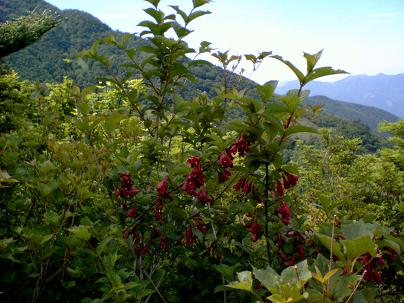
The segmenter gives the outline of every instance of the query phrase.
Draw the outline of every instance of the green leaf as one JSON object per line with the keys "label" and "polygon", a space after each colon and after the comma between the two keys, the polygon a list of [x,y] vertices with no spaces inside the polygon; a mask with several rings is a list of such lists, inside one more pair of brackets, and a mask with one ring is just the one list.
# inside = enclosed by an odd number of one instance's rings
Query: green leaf
{"label": "green leaf", "polygon": [[311,81],[318,78],[331,75],[340,74],[347,74],[347,72],[343,70],[334,70],[333,68],[329,67],[321,67],[316,69],[315,69],[308,74],[305,78],[304,80],[304,84],[306,84]]}
{"label": "green leaf", "polygon": [[227,287],[237,289],[244,290],[249,292],[253,292],[252,285],[253,280],[252,279],[252,273],[249,271],[245,271],[237,273],[238,281],[234,281],[226,285]]}
{"label": "green leaf", "polygon": [[157,8],[160,2],[160,0],[144,0],[150,3],[156,8]]}
{"label": "green leaf", "polygon": [[188,24],[189,23],[188,16],[186,13],[177,6],[173,5],[170,5],[171,8],[175,10],[177,14],[179,14],[182,18],[185,24]]}
{"label": "green leaf", "polygon": [[158,23],[162,22],[164,17],[164,13],[160,10],[158,10],[151,8],[148,8],[144,9],[145,12],[156,20],[157,24]]}
{"label": "green leaf", "polygon": [[237,270],[241,265],[242,264],[238,263],[231,266],[230,265],[222,264],[213,265],[214,269],[216,270],[223,275],[226,280],[232,280]]}
{"label": "green leaf", "polygon": [[195,19],[208,14],[212,14],[211,13],[210,11],[196,11],[194,12],[188,16],[188,20],[187,24],[194,20]]}
{"label": "green leaf", "polygon": [[363,236],[367,235],[373,238],[373,231],[375,228],[374,224],[366,223],[365,224],[362,219],[360,221],[353,223],[342,224],[341,231],[343,232],[345,239],[350,240]]}
{"label": "green leaf", "polygon": [[271,99],[278,84],[278,81],[268,81],[263,85],[259,86],[256,88],[261,98],[264,102],[268,102]]}
{"label": "green leaf", "polygon": [[288,136],[293,134],[305,132],[312,133],[317,133],[317,130],[314,128],[302,125],[295,125],[291,126],[285,130],[285,135]]}
{"label": "green leaf", "polygon": [[91,238],[91,234],[88,229],[89,229],[89,226],[81,225],[77,226],[75,226],[69,229],[68,230],[72,233],[73,237],[77,238],[78,239],[87,241],[88,240]]}
{"label": "green leaf", "polygon": [[211,2],[210,0],[193,0],[193,7],[194,9],[202,6]]}
{"label": "green leaf", "polygon": [[341,240],[341,242],[344,248],[344,254],[347,256],[348,260],[352,261],[360,256],[364,254],[369,253],[374,257],[376,256],[377,251],[377,247],[370,236],[362,236],[362,237],[354,239],[355,240]]}
{"label": "green leaf", "polygon": [[333,253],[338,259],[343,260],[344,260],[344,256],[342,252],[340,244],[334,239],[326,235],[317,233],[317,236],[322,244],[327,247],[328,250],[331,250],[331,242],[332,244],[332,251]]}
{"label": "green leaf", "polygon": [[279,284],[281,280],[280,275],[276,273],[276,271],[270,267],[268,267],[265,269],[257,269],[253,267],[253,272],[256,279],[258,280],[269,290],[276,288]]}
{"label": "green leaf", "polygon": [[308,267],[308,265],[307,260],[303,260],[295,265],[296,266],[291,266],[283,270],[281,274],[281,280],[285,283],[289,283],[298,285],[299,288],[303,287],[306,282],[312,278],[312,275]]}
{"label": "green leaf", "polygon": [[304,78],[305,78],[302,72],[289,61],[282,58],[281,56],[277,55],[272,55],[271,57],[280,61],[290,68],[296,76],[301,84],[304,84]]}
{"label": "green leaf", "polygon": [[321,57],[323,50],[321,50],[315,54],[312,55],[307,53],[304,53],[304,56],[306,60],[307,66],[307,73],[310,73],[314,68],[317,63]]}

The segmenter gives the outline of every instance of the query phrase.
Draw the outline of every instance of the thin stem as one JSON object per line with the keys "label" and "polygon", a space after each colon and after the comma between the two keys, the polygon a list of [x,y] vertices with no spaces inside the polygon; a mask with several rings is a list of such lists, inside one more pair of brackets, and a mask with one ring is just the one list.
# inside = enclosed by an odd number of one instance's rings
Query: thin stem
{"label": "thin stem", "polygon": [[348,303],[355,293],[359,286],[361,282],[362,282],[367,271],[365,270],[362,275],[360,279],[356,285],[348,299],[347,299],[345,303]]}
{"label": "thin stem", "polygon": [[269,224],[269,217],[268,213],[269,203],[269,163],[266,163],[265,182],[265,196],[266,194],[264,201],[265,221],[265,233],[266,247],[268,262],[268,266],[270,262],[270,253],[269,234],[268,226]]}

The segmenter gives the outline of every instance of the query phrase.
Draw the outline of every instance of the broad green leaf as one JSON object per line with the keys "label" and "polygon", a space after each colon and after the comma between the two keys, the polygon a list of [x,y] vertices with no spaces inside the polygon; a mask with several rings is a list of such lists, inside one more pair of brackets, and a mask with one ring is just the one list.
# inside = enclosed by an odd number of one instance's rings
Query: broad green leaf
{"label": "broad green leaf", "polygon": [[332,252],[338,259],[343,260],[344,260],[344,256],[342,252],[340,244],[334,239],[326,235],[317,233],[317,236],[322,244],[327,247],[328,250],[331,250],[331,242],[332,244]]}
{"label": "broad green leaf", "polygon": [[263,85],[259,86],[256,88],[261,98],[264,102],[268,102],[271,99],[278,84],[278,81],[270,81],[268,82],[267,82]]}
{"label": "broad green leaf", "polygon": [[283,270],[281,274],[281,279],[284,283],[288,283],[295,284],[300,288],[303,287],[306,282],[312,278],[312,275],[310,269],[309,271],[307,260],[303,260],[295,265],[296,266],[291,266]]}
{"label": "broad green leaf", "polygon": [[188,24],[189,22],[188,16],[184,11],[179,8],[179,6],[171,5],[170,5],[171,8],[175,10],[177,14],[179,14],[182,18],[185,24]]}
{"label": "broad green leaf", "polygon": [[164,17],[164,13],[160,10],[155,9],[151,8],[148,8],[144,9],[145,12],[156,20],[157,24],[158,23],[162,22]]}
{"label": "broad green leaf", "polygon": [[305,132],[312,133],[317,133],[317,130],[314,128],[302,125],[295,125],[291,126],[285,130],[285,135],[288,136],[293,134]]}
{"label": "broad green leaf", "polygon": [[315,54],[312,55],[307,53],[304,53],[304,56],[306,60],[307,66],[307,73],[310,73],[314,68],[317,63],[321,57],[323,50],[321,50]]}
{"label": "broad green leaf", "polygon": [[361,276],[359,275],[336,275],[338,276],[333,276],[330,281],[329,288],[332,292],[334,298],[338,300],[337,302],[340,302],[350,296],[357,283],[361,278]]}
{"label": "broad green leaf", "polygon": [[307,290],[308,294],[308,298],[307,302],[314,303],[334,303],[326,297],[325,299],[323,293],[313,289],[309,289]]}
{"label": "broad green leaf", "polygon": [[211,0],[193,0],[193,7],[196,8],[202,6],[211,2]]}
{"label": "broad green leaf", "polygon": [[244,290],[250,292],[252,292],[252,273],[249,271],[245,271],[237,273],[238,281],[234,281],[226,285],[227,287],[237,289]]}
{"label": "broad green leaf", "polygon": [[301,84],[304,84],[304,78],[305,78],[302,72],[289,61],[282,58],[281,56],[277,55],[272,55],[271,57],[280,61],[290,68],[296,76]]}
{"label": "broad green leaf", "polygon": [[276,271],[270,267],[268,267],[265,269],[257,269],[253,267],[253,272],[256,279],[258,280],[269,290],[276,288],[277,286],[280,282],[280,275],[276,273]]}
{"label": "broad green leaf", "polygon": [[81,226],[75,226],[69,229],[68,229],[72,234],[74,237],[78,239],[87,241],[88,240],[91,238],[91,234],[89,231],[89,227],[84,225],[79,225]]}
{"label": "broad green leaf", "polygon": [[344,248],[344,253],[350,261],[352,261],[360,256],[364,254],[369,253],[374,257],[376,256],[377,251],[377,247],[370,236],[363,236],[352,240],[341,240],[341,242]]}
{"label": "broad green leaf", "polygon": [[373,238],[373,231],[375,228],[374,224],[366,223],[362,220],[359,221],[354,223],[343,224],[341,227],[341,231],[343,232],[344,236],[345,239],[350,240],[363,236],[367,235]]}
{"label": "broad green leaf", "polygon": [[210,11],[196,11],[194,12],[188,16],[188,22],[186,23],[189,23],[195,19],[208,14],[212,14],[211,13]]}
{"label": "broad green leaf", "polygon": [[294,112],[300,104],[301,102],[300,97],[299,97],[296,95],[286,95],[278,98],[278,100],[285,104],[288,108],[290,112]]}
{"label": "broad green leaf", "polygon": [[353,298],[353,303],[371,303],[375,302],[376,294],[377,296],[378,289],[374,287],[374,288],[369,287],[364,289],[363,289],[356,292]]}
{"label": "broad green leaf", "polygon": [[241,265],[242,264],[238,263],[233,265],[232,266],[224,264],[218,264],[213,266],[215,270],[216,270],[220,273],[228,280],[232,280],[237,270]]}
{"label": "broad green leaf", "polygon": [[334,70],[333,68],[329,67],[322,67],[315,69],[307,75],[304,79],[304,84],[306,84],[311,81],[315,79],[326,76],[338,74],[347,74],[347,72],[343,70]]}

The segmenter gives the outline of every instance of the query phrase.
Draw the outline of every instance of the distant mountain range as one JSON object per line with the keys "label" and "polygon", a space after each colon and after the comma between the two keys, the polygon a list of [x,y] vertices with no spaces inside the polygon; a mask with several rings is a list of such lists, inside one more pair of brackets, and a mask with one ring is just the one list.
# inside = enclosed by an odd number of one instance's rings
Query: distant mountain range
{"label": "distant mountain range", "polygon": [[[58,13],[63,21],[60,25],[48,33],[33,45],[7,57],[8,64],[19,73],[22,78],[42,82],[61,82],[65,76],[73,79],[75,83],[83,87],[96,84],[98,77],[106,73],[98,63],[73,58],[81,51],[87,49],[97,40],[112,34],[116,36],[123,36],[122,32],[114,31],[101,21],[88,13],[76,10],[60,10],[42,0],[0,0],[0,22],[24,15],[33,10],[39,11],[49,9]],[[362,102],[360,98],[343,98],[326,93],[317,92],[313,90],[313,94],[322,94],[332,98],[347,100],[354,103],[341,102],[324,97],[311,97],[307,102],[311,104],[322,104],[326,113],[344,119],[361,121],[374,131],[381,120],[396,121],[397,117],[384,111],[371,107],[354,104]],[[204,91],[211,95],[215,95],[215,88],[223,82],[224,72],[217,66],[210,64],[199,66],[192,71],[197,79],[194,83],[190,83],[183,87],[181,93],[187,98],[191,98],[199,92]],[[255,82],[235,74],[227,73],[228,79],[228,84],[239,89],[252,88],[256,86]],[[115,49],[106,48],[102,51],[116,62],[115,70],[118,70],[118,63],[125,62],[126,57]],[[376,83],[372,85],[359,87],[357,92],[369,95],[373,93],[372,88],[380,86]],[[138,46],[146,43],[144,39],[132,35],[131,45]],[[296,88],[296,84],[288,83],[279,89],[277,93],[282,93],[290,87]],[[388,100],[394,106],[399,103],[386,92],[386,97],[379,100]],[[353,84],[345,88],[353,93],[356,86]],[[392,112],[400,113],[399,109]],[[398,89],[386,90],[392,92]],[[393,87],[397,86],[395,81]]]}
{"label": "distant mountain range", "polygon": [[[308,84],[306,88],[310,90],[312,95],[322,95],[334,99],[375,107],[389,112],[402,118],[404,117],[404,73],[400,74],[394,75],[379,74],[374,76],[362,75],[349,76],[341,80],[334,82],[325,82],[315,81]],[[297,81],[283,82],[276,92],[282,94],[297,86]]]}

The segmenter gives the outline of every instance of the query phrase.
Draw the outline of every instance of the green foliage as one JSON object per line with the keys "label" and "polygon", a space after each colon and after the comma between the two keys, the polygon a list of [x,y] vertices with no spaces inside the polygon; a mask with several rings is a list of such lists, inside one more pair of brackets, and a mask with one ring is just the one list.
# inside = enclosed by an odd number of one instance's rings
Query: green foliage
{"label": "green foliage", "polygon": [[56,18],[47,12],[43,12],[42,14],[32,13],[26,16],[20,17],[16,20],[8,21],[4,23],[0,23],[0,59],[10,54],[26,47],[32,44],[48,31],[57,26],[58,22]]}
{"label": "green foliage", "polygon": [[[269,82],[255,89],[256,97],[232,84],[229,71],[222,73],[224,86],[213,95],[198,93],[188,99],[181,92],[182,85],[193,78],[191,70],[201,61],[187,59],[187,55],[211,51],[208,43],[202,43],[199,52],[190,48],[184,39],[190,34],[187,25],[208,12],[199,9],[209,1],[193,1],[193,9],[188,13],[175,6],[173,15],[168,15],[159,9],[159,1],[150,0],[146,12],[154,21],[142,22],[147,43],[134,48],[128,36],[103,38],[82,54],[112,72],[99,86],[82,89],[66,77],[62,83],[42,85],[19,81],[15,73],[0,76],[1,111],[0,156],[0,300],[8,302],[22,301],[41,302],[183,302],[238,302],[248,300],[247,294],[241,294],[225,285],[253,293],[256,299],[277,302],[294,302],[314,299],[320,302],[342,302],[374,297],[375,291],[399,291],[400,284],[398,259],[403,246],[392,229],[362,222],[320,226],[322,222],[302,222],[316,206],[314,199],[318,197],[331,199],[335,193],[326,182],[351,190],[352,200],[360,198],[358,168],[375,155],[357,155],[359,140],[341,138],[322,131],[326,144],[322,150],[307,146],[307,151],[299,151],[296,166],[285,157],[287,149],[302,132],[317,132],[307,125],[304,103],[308,95],[303,89],[304,83],[284,96],[273,95],[277,82]],[[390,177],[388,194],[369,193],[366,198],[394,206],[401,193],[399,177],[403,172],[381,155],[378,164],[385,165],[382,179],[376,173],[374,191]],[[242,56],[219,51],[214,54],[224,68],[235,70],[243,58],[253,63],[255,69],[271,52]],[[323,214],[331,216],[335,209],[352,218],[366,216],[337,195],[336,204],[324,207]],[[321,53],[307,55],[307,73],[299,72],[305,81],[326,71],[316,66]],[[370,205],[378,210],[376,219],[399,229],[399,220],[391,220],[376,201]],[[119,51],[126,56],[120,63],[124,72],[114,72],[115,58],[107,55],[104,47]],[[324,183],[322,177],[318,159],[326,159],[330,163]],[[330,248],[337,258],[327,261],[320,253]],[[362,274],[360,264],[373,266],[369,277]],[[380,285],[379,274],[387,275],[389,285]],[[379,255],[387,261],[384,266],[374,263]],[[233,283],[237,271],[252,267],[254,271],[237,273],[238,281]],[[229,119],[234,112],[241,113],[237,119]],[[379,174],[381,167],[367,165]],[[256,291],[257,281],[265,287]],[[335,173],[344,174],[342,181],[336,177]],[[347,273],[343,274],[344,265],[350,265]],[[358,171],[348,171],[353,163]]]}

